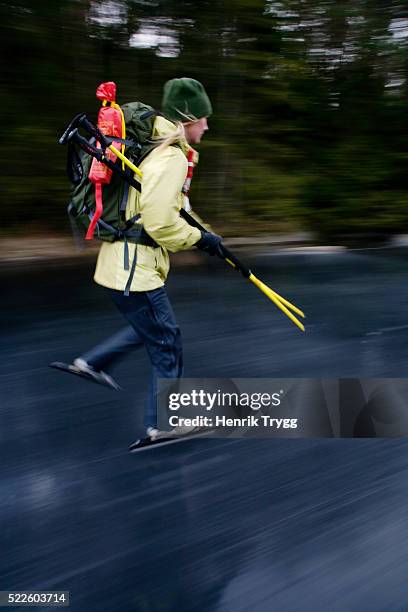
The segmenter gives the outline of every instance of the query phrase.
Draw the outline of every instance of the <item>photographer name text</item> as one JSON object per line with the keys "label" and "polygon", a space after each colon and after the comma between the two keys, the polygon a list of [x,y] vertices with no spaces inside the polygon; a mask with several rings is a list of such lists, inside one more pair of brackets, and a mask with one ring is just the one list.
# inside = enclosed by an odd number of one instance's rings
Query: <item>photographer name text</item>
{"label": "photographer name text", "polygon": [[205,416],[197,416],[192,418],[182,417],[175,415],[171,415],[168,420],[170,427],[206,427],[210,428],[225,427],[264,427],[280,429],[296,429],[298,425],[298,419],[294,418],[274,418],[264,415],[255,417],[254,415],[238,418],[232,418],[224,416],[209,417]]}

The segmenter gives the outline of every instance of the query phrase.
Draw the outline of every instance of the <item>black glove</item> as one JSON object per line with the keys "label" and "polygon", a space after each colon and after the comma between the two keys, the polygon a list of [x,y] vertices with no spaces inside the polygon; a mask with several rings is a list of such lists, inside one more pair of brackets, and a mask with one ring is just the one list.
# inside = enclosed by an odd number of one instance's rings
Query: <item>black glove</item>
{"label": "black glove", "polygon": [[216,255],[220,257],[224,257],[221,241],[222,241],[222,237],[210,232],[201,232],[201,239],[194,245],[199,249],[207,253],[212,256]]}

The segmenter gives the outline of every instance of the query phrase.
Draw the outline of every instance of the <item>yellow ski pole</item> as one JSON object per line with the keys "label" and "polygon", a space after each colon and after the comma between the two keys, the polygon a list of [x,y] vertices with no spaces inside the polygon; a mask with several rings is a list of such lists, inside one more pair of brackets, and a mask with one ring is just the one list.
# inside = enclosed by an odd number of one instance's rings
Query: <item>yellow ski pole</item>
{"label": "yellow ski pole", "polygon": [[[252,272],[248,279],[250,280],[256,285],[273,301],[272,295],[279,301],[286,306],[303,318],[305,318],[304,312],[287,300],[274,291],[257,278]],[[237,266],[229,259],[225,257],[225,261],[234,268],[237,269]],[[225,250],[225,247],[222,248]]]}
{"label": "yellow ski pole", "polygon": [[[301,331],[305,332],[305,326],[289,311],[291,310],[303,318],[305,318],[304,312],[287,300],[275,292],[261,281],[252,273],[250,269],[241,262],[223,245],[221,245],[225,261],[239,272],[256,286],[283,312]],[[196,227],[205,233],[205,228],[183,209],[181,209],[180,214],[189,224]]]}
{"label": "yellow ski pole", "polygon": [[272,300],[275,304],[300,330],[304,332],[305,328],[303,324],[291,313],[285,305],[285,302],[288,306],[290,304],[290,308],[302,317],[304,318],[304,314],[301,310],[294,306],[287,301],[282,298],[278,298],[278,294],[277,294],[261,281],[251,273],[249,280],[255,284],[267,297]]}
{"label": "yellow ski pole", "polygon": [[112,144],[111,144],[106,148],[108,148],[123,162],[135,173],[141,178],[142,177],[142,173],[138,167],[136,166]]}

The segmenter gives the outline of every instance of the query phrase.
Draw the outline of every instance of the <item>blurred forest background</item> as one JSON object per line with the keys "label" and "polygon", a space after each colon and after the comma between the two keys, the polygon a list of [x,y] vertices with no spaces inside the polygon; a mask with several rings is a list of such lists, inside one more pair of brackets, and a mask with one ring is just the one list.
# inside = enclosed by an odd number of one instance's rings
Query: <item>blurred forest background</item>
{"label": "blurred forest background", "polygon": [[58,137],[74,114],[85,110],[95,120],[99,106],[94,90],[100,81],[113,80],[118,84],[118,102],[142,100],[160,109],[162,86],[167,79],[184,75],[204,82],[215,107],[209,131],[200,147],[201,161],[192,185],[192,204],[203,217],[227,235],[265,233],[310,229],[326,240],[365,235],[381,237],[407,231],[408,211],[407,167],[408,157],[408,10],[404,0],[199,0],[14,0],[10,2],[0,1],[2,74],[1,95],[3,113],[1,158],[2,178],[1,234],[70,231],[66,217],[68,184],[65,173],[66,150],[57,144]]}

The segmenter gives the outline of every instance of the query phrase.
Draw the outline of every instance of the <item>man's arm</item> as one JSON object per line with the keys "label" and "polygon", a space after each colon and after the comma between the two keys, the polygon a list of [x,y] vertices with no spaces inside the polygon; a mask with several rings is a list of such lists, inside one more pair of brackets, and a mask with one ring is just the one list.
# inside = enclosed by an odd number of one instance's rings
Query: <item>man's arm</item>
{"label": "man's arm", "polygon": [[180,217],[180,195],[187,171],[187,160],[180,149],[170,146],[165,149],[153,151],[141,166],[143,172],[142,191],[140,195],[140,212],[143,225],[147,233],[160,245],[172,252],[189,249],[201,239],[201,232],[196,228],[190,226],[185,220]]}

